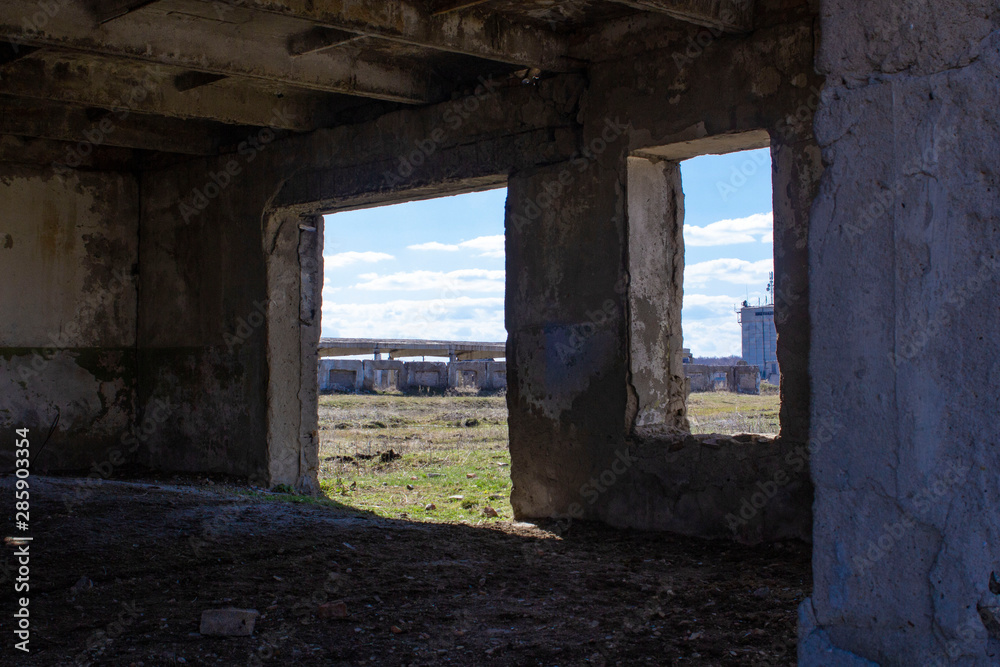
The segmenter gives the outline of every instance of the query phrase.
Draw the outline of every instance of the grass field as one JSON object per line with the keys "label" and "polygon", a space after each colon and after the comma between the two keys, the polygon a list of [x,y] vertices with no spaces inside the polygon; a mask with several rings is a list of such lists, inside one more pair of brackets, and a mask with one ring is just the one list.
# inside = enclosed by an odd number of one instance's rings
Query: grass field
{"label": "grass field", "polygon": [[[508,500],[510,488],[506,398],[502,396],[412,396],[386,394],[378,395],[326,395],[319,399],[320,451],[320,476],[322,491],[337,502],[384,517],[429,521],[479,523],[512,518]],[[689,414],[693,433],[776,433],[778,429],[778,394],[773,393],[756,396],[716,392],[692,394],[689,399]]]}

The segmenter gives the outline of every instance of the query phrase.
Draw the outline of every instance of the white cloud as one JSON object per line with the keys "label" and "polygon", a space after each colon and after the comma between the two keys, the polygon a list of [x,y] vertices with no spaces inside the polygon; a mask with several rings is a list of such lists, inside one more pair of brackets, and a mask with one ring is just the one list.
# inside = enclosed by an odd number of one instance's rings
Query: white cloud
{"label": "white cloud", "polygon": [[720,316],[732,313],[735,317],[734,307],[738,306],[744,299],[725,295],[709,295],[693,293],[683,295],[683,311],[685,316],[690,315],[699,319],[704,319],[708,314]]}
{"label": "white cloud", "polygon": [[357,263],[373,263],[381,261],[396,259],[393,255],[380,252],[365,252],[349,251],[328,256],[324,256],[324,266],[327,268],[340,268]]}
{"label": "white cloud", "polygon": [[701,227],[690,225],[684,225],[684,240],[686,246],[701,247],[727,245],[757,242],[767,243],[773,239],[773,214],[769,212],[762,214],[755,214],[744,218],[723,220]]}
{"label": "white cloud", "polygon": [[505,258],[505,236],[501,235],[484,236],[465,241],[459,244],[462,248],[469,248],[480,251],[479,256],[495,258]]}
{"label": "white cloud", "polygon": [[504,297],[467,297],[420,300],[397,300],[376,304],[348,304],[325,302],[323,306],[322,330],[325,337],[422,338],[433,339],[490,341],[501,342],[507,340],[504,325]]}
{"label": "white cloud", "polygon": [[709,282],[714,280],[743,285],[763,285],[767,283],[769,273],[773,271],[773,260],[767,259],[753,262],[732,258],[719,258],[686,266],[684,273],[684,283],[686,287],[705,287]]}
{"label": "white cloud", "polygon": [[430,271],[422,270],[382,275],[371,273],[362,274],[358,277],[362,280],[352,288],[373,291],[400,291],[439,290],[446,294],[454,294],[462,292],[505,292],[505,270],[463,269],[447,272]]}
{"label": "white cloud", "polygon": [[694,356],[718,356],[741,355],[742,349],[741,329],[736,317],[735,313],[728,315],[690,321],[685,319],[682,325],[684,347],[689,348]]}
{"label": "white cloud", "polygon": [[422,251],[459,251],[459,245],[453,245],[445,244],[434,241],[408,246],[408,249]]}
{"label": "white cloud", "polygon": [[482,236],[455,244],[446,244],[434,241],[408,246],[408,249],[422,251],[447,251],[452,252],[465,248],[479,251],[478,257],[502,258],[505,256],[504,235],[492,235],[490,236]]}

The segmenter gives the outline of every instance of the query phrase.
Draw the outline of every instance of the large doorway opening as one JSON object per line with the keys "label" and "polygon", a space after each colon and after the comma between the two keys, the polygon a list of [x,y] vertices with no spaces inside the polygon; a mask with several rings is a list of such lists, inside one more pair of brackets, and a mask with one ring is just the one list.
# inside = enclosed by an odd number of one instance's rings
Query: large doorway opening
{"label": "large doorway opening", "polygon": [[505,268],[504,218],[505,188],[488,191],[331,214],[325,218],[322,334],[319,359],[319,478],[322,491],[339,502],[386,518],[479,523],[510,517],[504,310]]}

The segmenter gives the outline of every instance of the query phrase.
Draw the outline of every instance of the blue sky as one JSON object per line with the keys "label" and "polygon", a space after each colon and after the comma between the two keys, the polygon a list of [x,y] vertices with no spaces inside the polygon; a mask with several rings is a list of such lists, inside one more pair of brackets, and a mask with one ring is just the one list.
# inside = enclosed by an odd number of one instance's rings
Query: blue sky
{"label": "blue sky", "polygon": [[[334,214],[326,217],[323,337],[432,338],[462,340],[505,341],[503,318],[505,260],[503,249],[505,188],[485,192]],[[683,317],[685,343],[697,357],[740,353],[740,331],[733,308],[749,295],[752,302],[764,298],[768,274],[772,269],[770,160],[767,149],[721,156],[708,156],[682,162],[682,179],[685,196],[685,295]]]}

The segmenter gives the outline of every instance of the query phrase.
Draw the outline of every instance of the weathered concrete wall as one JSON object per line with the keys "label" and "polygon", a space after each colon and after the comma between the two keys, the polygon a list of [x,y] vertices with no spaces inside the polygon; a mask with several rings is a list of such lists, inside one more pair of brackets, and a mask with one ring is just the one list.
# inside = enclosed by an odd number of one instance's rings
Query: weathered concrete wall
{"label": "weathered concrete wall", "polygon": [[993,1],[926,3],[825,0],[819,63],[828,80],[814,125],[827,167],[812,218],[809,246],[811,281],[813,423],[826,418],[836,438],[813,453],[812,474],[816,489],[813,596],[802,604],[800,618],[800,664],[808,666],[871,665],[996,665],[1000,655],[1000,597],[990,590],[991,573],[1000,574],[1000,449],[1000,365],[998,287],[1000,248],[997,209],[1000,134],[995,95],[1000,85],[1000,10]]}
{"label": "weathered concrete wall", "polygon": [[444,362],[410,362],[405,365],[405,374],[404,387],[408,389],[428,388],[433,389],[446,389],[449,385],[449,375],[448,364]]}
{"label": "weathered concrete wall", "polygon": [[599,501],[607,505],[606,513],[612,526],[650,528],[709,538],[730,539],[747,544],[786,539],[810,540],[812,529],[812,489],[808,469],[808,448],[802,444],[750,435],[730,436],[710,434],[633,441],[620,459],[593,479],[585,489],[581,505]]}
{"label": "weathered concrete wall", "polygon": [[363,362],[359,360],[321,359],[319,363],[319,390],[325,392],[335,391],[346,392],[357,392],[363,389],[365,376]]}
{"label": "weathered concrete wall", "polygon": [[689,381],[689,387],[691,392],[700,392],[711,391],[721,387],[724,390],[738,393],[755,394],[760,394],[760,376],[758,367],[746,365],[728,366],[713,366],[697,364],[683,364],[683,370]]}
{"label": "weathered concrete wall", "polygon": [[[95,463],[104,467],[115,450],[113,466],[119,466],[134,449],[128,441],[135,415],[136,369],[135,349],[136,313],[136,282],[134,274],[138,242],[138,192],[135,179],[129,174],[106,171],[78,172],[59,177],[49,164],[16,164],[0,161],[0,412],[0,430],[8,434],[13,428],[29,428],[39,470],[88,470]],[[0,451],[13,462],[13,442],[5,442]]]}
{"label": "weathered concrete wall", "polygon": [[368,391],[381,390],[402,390],[406,387],[405,383],[407,375],[405,362],[393,360],[365,360],[363,364],[363,388]]}
{"label": "weathered concrete wall", "polygon": [[[423,362],[405,362],[394,360],[365,360],[321,359],[318,368],[320,391],[406,391],[420,387],[473,389],[483,391],[494,391],[506,387],[506,363],[491,361],[462,361],[447,363],[446,368],[447,385],[443,385],[440,362],[435,362],[433,366],[428,366]],[[411,378],[415,380],[426,379],[429,383],[413,385],[408,384]],[[426,377],[417,373],[430,373]]]}
{"label": "weathered concrete wall", "polygon": [[[510,427],[514,513],[520,517],[566,517],[595,519],[618,525],[719,536],[706,526],[723,506],[736,511],[742,499],[782,471],[790,487],[770,500],[761,524],[747,531],[744,540],[806,537],[811,498],[803,459],[795,472],[782,462],[809,439],[808,355],[807,212],[822,169],[817,148],[799,114],[811,116],[821,79],[814,73],[815,18],[805,6],[781,7],[768,3],[758,30],[749,35],[722,36],[691,30],[696,49],[666,49],[636,58],[612,59],[591,68],[579,118],[582,126],[577,155],[568,162],[516,173],[510,178],[507,208],[507,309]],[[681,292],[674,277],[683,269],[677,234],[684,208],[676,193],[675,162],[706,153],[756,148],[770,144],[777,159],[774,172],[775,254],[782,257],[785,317],[778,327],[780,345],[785,345],[782,439],[776,444],[748,442],[726,470],[733,486],[725,492],[697,483],[703,471],[699,457],[666,462],[655,458],[675,440],[654,437],[640,424],[648,417],[666,430],[684,416],[672,403],[684,397],[683,370],[667,363],[681,355],[663,356],[680,332],[675,310]],[[682,478],[691,481],[691,497],[704,499],[704,511],[668,515],[650,508],[671,507],[689,493],[678,484]],[[658,261],[661,283],[645,280]],[[645,364],[659,358],[669,373]],[[631,157],[635,179],[629,178],[627,159]]]}
{"label": "weathered concrete wall", "polygon": [[[155,469],[217,472],[250,477],[262,483],[267,478],[266,419],[268,377],[265,323],[270,303],[263,247],[263,214],[266,185],[248,173],[225,189],[214,185],[212,174],[225,173],[224,160],[201,160],[143,175],[140,257],[139,346],[140,409],[147,410],[158,401],[168,401],[171,415],[146,437],[142,463]],[[192,192],[206,190],[217,195],[205,201],[203,211],[192,205]],[[296,293],[294,316],[298,320],[298,270],[285,284]]]}

